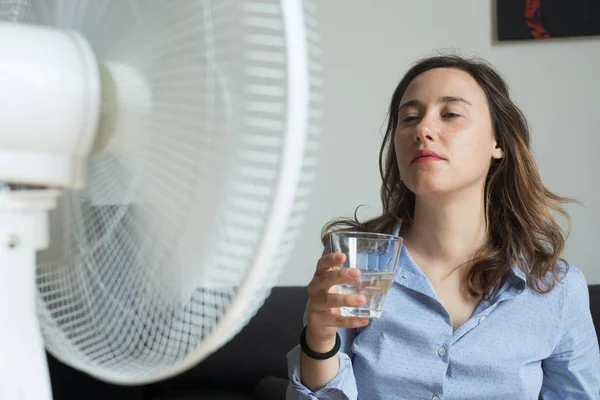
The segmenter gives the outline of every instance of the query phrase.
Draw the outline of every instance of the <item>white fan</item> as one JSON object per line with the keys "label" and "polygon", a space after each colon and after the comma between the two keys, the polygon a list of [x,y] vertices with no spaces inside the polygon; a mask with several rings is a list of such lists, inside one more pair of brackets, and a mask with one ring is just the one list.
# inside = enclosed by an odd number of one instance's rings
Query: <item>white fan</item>
{"label": "white fan", "polygon": [[48,400],[51,396],[43,347],[67,364],[106,381],[121,384],[143,384],[173,376],[201,361],[235,335],[260,307],[285,265],[306,208],[316,126],[319,82],[314,73],[318,70],[314,12],[311,4],[298,0],[80,0],[0,0],[0,191],[0,399]]}

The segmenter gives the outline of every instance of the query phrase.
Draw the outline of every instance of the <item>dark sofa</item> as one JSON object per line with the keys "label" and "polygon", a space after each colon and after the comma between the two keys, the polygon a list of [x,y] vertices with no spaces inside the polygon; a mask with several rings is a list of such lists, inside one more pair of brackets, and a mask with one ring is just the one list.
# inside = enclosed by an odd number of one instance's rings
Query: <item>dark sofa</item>
{"label": "dark sofa", "polygon": [[[257,400],[284,399],[287,379],[286,353],[297,344],[302,325],[302,317],[307,299],[306,289],[302,287],[276,287],[257,314],[243,330],[225,346],[188,372],[169,380],[141,387],[123,387],[106,384],[62,364],[52,357],[48,356],[54,396],[54,400],[96,399],[127,400],[226,400],[248,399]],[[589,286],[591,306],[596,330],[600,335],[600,285]]]}

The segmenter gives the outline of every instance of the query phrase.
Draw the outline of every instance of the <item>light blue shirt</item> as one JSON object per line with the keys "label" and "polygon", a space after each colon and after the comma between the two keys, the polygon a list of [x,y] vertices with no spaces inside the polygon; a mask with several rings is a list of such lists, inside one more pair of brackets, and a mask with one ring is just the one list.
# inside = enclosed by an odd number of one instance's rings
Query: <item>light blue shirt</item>
{"label": "light blue shirt", "polygon": [[537,400],[541,392],[544,400],[600,400],[600,353],[589,305],[589,292],[584,276],[576,267],[571,266],[565,278],[548,294],[538,294],[525,286],[525,274],[516,267],[492,302],[482,302],[468,321],[454,331],[449,314],[438,298],[430,282],[403,246],[393,285],[386,295],[383,314],[380,319],[373,319],[368,326],[357,329],[339,329],[342,344],[339,373],[325,386],[314,393],[301,384],[300,351],[299,345],[288,353],[289,384],[286,399],[435,400],[522,400]]}

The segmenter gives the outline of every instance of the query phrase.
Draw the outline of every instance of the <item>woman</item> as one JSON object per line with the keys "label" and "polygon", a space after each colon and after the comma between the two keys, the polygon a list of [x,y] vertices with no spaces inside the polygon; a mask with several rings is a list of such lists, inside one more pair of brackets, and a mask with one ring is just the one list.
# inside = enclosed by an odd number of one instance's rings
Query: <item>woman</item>
{"label": "woman", "polygon": [[[290,376],[287,399],[511,399],[587,399],[600,399],[600,353],[589,307],[588,289],[581,271],[560,258],[566,240],[550,211],[569,216],[561,206],[566,200],[544,188],[529,147],[530,138],[526,121],[509,97],[506,82],[486,63],[452,56],[423,59],[409,70],[392,95],[386,134],[380,154],[382,215],[364,223],[352,220],[332,221],[323,232],[324,245],[332,231],[347,230],[392,233],[396,230],[405,239],[393,285],[387,293],[383,317],[372,320],[340,316],[339,306],[360,306],[365,297],[337,294],[334,285],[358,279],[353,270],[335,268],[344,261],[344,254],[325,254],[318,262],[314,278],[308,286],[309,300],[305,317],[304,343],[287,354]],[[342,350],[336,353],[336,332],[340,334]]]}

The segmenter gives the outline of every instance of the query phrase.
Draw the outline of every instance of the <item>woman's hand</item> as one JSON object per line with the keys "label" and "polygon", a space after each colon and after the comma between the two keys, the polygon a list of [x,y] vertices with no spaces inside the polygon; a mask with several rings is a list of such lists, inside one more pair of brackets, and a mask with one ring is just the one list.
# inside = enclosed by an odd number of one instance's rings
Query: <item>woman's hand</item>
{"label": "woman's hand", "polygon": [[363,305],[367,299],[362,295],[345,295],[337,293],[335,285],[355,282],[360,276],[360,270],[355,268],[338,268],[344,262],[346,256],[342,253],[330,253],[320,258],[313,278],[308,287],[309,300],[308,311],[308,323],[306,335],[307,343],[310,349],[316,352],[323,353],[330,351],[335,345],[337,328],[357,328],[369,324],[369,319],[362,317],[347,317],[341,316],[340,306],[358,307]]}

